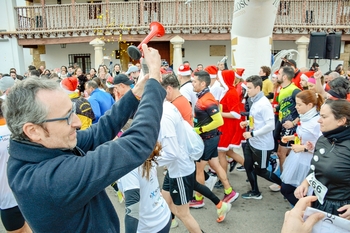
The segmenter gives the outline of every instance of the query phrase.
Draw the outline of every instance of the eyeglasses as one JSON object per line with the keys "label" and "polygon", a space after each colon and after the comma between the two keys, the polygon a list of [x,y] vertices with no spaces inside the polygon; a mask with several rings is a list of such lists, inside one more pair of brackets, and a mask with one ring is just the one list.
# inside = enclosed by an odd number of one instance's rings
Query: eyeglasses
{"label": "eyeglasses", "polygon": [[76,114],[76,104],[77,103],[73,102],[71,111],[67,114],[67,116],[60,118],[55,118],[43,120],[45,121],[43,123],[47,122],[51,122],[58,121],[66,120],[68,125],[70,125],[72,123],[73,115],[72,115],[73,113]]}

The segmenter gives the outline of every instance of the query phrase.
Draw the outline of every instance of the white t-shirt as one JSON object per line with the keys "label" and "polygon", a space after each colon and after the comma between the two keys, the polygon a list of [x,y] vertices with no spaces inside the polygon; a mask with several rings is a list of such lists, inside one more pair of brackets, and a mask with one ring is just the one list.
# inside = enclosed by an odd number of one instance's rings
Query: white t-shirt
{"label": "white t-shirt", "polygon": [[[275,124],[274,115],[273,109],[271,104],[267,98],[264,96],[257,101],[252,104],[249,114],[253,117],[254,121],[254,127],[253,131],[255,136],[251,138],[249,140],[250,145],[259,150],[272,150],[274,147],[274,143],[273,132]],[[271,126],[271,129],[266,127]]]}
{"label": "white t-shirt", "polygon": [[224,89],[219,82],[219,81],[216,80],[212,86],[208,88],[210,89],[210,91],[216,100],[220,101],[224,95]]}
{"label": "white t-shirt", "polygon": [[187,176],[193,173],[195,169],[195,163],[190,159],[189,155],[185,152],[184,147],[186,143],[184,134],[186,131],[182,122],[182,117],[179,111],[174,105],[167,101],[165,101],[163,105],[163,115],[162,115],[160,131],[158,139],[162,146],[162,152],[157,161],[160,166],[167,166],[170,178],[175,178]]}
{"label": "white t-shirt", "polygon": [[10,137],[11,132],[9,130],[6,125],[2,125],[1,127],[0,125],[0,209],[6,209],[11,208],[17,206],[17,203],[10,188],[8,184],[7,173],[7,162],[9,157],[8,150],[9,143]]}
{"label": "white t-shirt", "polygon": [[170,210],[166,202],[162,196],[158,181],[157,174],[156,166],[153,166],[150,171],[149,180],[142,176],[142,164],[140,167],[136,168],[120,179],[121,186],[118,185],[122,192],[133,189],[140,189],[139,216],[139,221],[137,231],[139,233],[151,233],[158,232],[164,228],[169,221],[170,217]]}
{"label": "white t-shirt", "polygon": [[193,91],[193,86],[191,82],[187,82],[180,88],[180,92],[190,103],[191,101],[192,108],[194,113],[194,106],[195,106],[198,99],[196,92]]}

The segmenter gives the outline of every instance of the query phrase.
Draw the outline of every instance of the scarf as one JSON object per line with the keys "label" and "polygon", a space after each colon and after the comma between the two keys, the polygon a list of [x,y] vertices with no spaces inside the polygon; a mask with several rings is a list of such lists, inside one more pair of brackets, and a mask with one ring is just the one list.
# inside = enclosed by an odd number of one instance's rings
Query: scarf
{"label": "scarf", "polygon": [[325,132],[323,132],[323,136],[327,138],[330,142],[334,142],[334,143],[338,142],[339,143],[346,140],[350,140],[350,127],[346,126],[341,126],[337,128],[336,129]]}
{"label": "scarf", "polygon": [[306,112],[307,113],[301,114],[299,115],[301,123],[302,122],[306,122],[308,121],[317,115],[318,115],[318,113],[315,106],[313,108]]}
{"label": "scarf", "polygon": [[199,100],[204,94],[205,94],[209,92],[209,87],[204,88],[202,91],[201,91],[196,94]]}
{"label": "scarf", "polygon": [[259,100],[263,97],[264,97],[264,93],[261,91],[253,97],[251,97],[251,100],[253,103],[258,101]]}

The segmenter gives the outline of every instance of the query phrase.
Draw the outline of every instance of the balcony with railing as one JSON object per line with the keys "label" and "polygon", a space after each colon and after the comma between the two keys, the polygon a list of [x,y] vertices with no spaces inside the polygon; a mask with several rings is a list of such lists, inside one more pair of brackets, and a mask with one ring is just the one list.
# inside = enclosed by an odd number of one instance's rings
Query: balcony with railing
{"label": "balcony with railing", "polygon": [[[232,17],[234,10],[234,0],[192,0],[189,4],[185,4],[186,0],[168,0],[146,1],[140,1],[97,3],[51,5],[37,6],[15,7],[17,18],[17,25],[16,32],[2,32],[2,35],[26,36],[28,34],[38,34],[46,36],[55,35],[78,34],[85,33],[86,35],[99,33],[122,34],[147,34],[149,22],[156,21],[163,23],[167,33],[230,33]],[[350,0],[281,0],[277,13],[274,30],[275,33],[307,33],[311,31],[341,31],[345,34],[350,34]]]}

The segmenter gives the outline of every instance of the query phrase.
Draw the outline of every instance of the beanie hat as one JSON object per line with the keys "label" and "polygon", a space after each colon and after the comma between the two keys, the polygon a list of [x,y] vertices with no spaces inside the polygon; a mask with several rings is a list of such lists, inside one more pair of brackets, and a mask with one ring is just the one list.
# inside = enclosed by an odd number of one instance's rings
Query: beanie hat
{"label": "beanie hat", "polygon": [[307,82],[314,84],[316,84],[316,81],[314,77],[313,76],[307,79],[309,80]]}
{"label": "beanie hat", "polygon": [[1,79],[0,80],[0,91],[6,92],[5,91],[10,88],[15,84],[15,80],[10,76],[5,76]]}
{"label": "beanie hat", "polygon": [[186,65],[180,65],[179,69],[178,70],[178,74],[182,76],[187,76],[191,75],[191,73],[190,66]]}
{"label": "beanie hat", "polygon": [[64,79],[61,81],[60,85],[66,92],[70,94],[74,92],[77,88],[78,84],[78,80],[74,75],[73,77],[69,77]]}
{"label": "beanie hat", "polygon": [[207,66],[204,70],[209,73],[211,79],[212,78],[216,78],[217,76],[217,74],[218,70],[216,66],[210,65],[212,66]]}
{"label": "beanie hat", "polygon": [[235,75],[237,78],[243,78],[243,74],[245,70],[244,68],[236,68]]}

